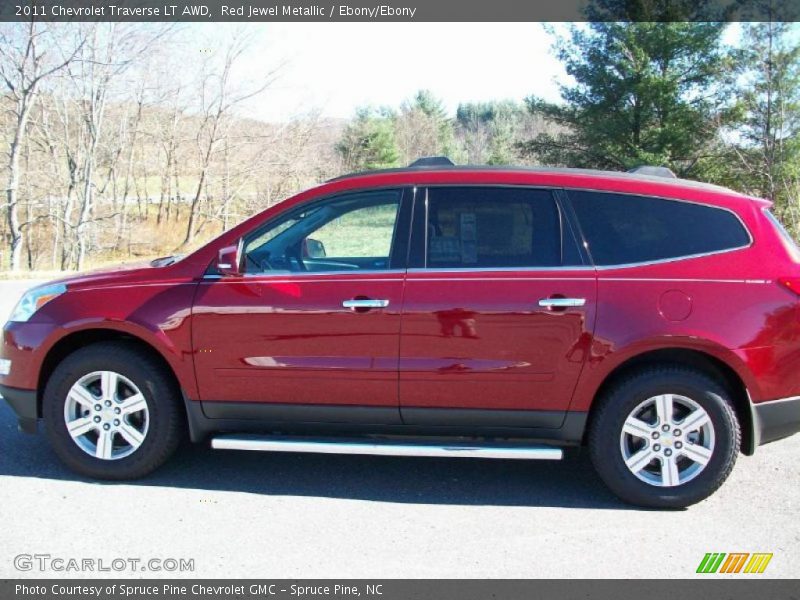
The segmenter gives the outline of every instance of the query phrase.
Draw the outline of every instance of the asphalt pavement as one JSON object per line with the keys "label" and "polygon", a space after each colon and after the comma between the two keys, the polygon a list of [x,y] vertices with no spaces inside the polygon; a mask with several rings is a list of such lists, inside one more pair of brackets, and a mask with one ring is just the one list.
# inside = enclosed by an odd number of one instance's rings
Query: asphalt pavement
{"label": "asphalt pavement", "polygon": [[[138,482],[100,483],[75,476],[58,462],[43,436],[19,433],[10,408],[0,401],[0,577],[92,577],[437,578],[691,578],[706,552],[766,552],[775,554],[764,574],[745,577],[799,577],[800,565],[800,435],[760,448],[754,457],[740,457],[729,481],[711,498],[685,511],[642,510],[619,502],[600,482],[584,453],[559,462],[373,457],[219,451],[187,444],[162,470]],[[18,296],[31,282],[0,282],[0,320],[4,320]],[[175,567],[168,559],[193,561],[194,571],[141,571],[151,558],[150,568]],[[94,561],[94,572],[53,569],[53,559],[64,559],[55,565],[69,570],[69,559]],[[51,565],[41,573],[38,565]]]}

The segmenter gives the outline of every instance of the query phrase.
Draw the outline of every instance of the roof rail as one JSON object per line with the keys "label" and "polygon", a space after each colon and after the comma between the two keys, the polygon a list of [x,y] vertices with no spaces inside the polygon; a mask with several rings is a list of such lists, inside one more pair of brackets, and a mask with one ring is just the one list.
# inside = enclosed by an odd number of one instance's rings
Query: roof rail
{"label": "roof rail", "polygon": [[412,162],[409,166],[409,168],[431,167],[450,166],[455,166],[453,161],[449,157],[443,156],[434,156],[432,157],[422,157]]}
{"label": "roof rail", "polygon": [[667,167],[659,166],[642,165],[629,170],[626,172],[633,174],[677,179],[677,176],[673,171]]}

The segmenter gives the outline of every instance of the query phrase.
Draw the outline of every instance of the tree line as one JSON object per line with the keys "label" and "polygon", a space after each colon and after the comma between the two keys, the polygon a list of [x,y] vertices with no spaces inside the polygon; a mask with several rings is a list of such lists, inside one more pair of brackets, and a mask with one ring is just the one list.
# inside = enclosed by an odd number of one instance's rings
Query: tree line
{"label": "tree line", "polygon": [[[719,22],[598,22],[552,31],[555,53],[568,73],[558,104],[533,96],[522,101],[464,102],[452,116],[430,91],[421,90],[395,107],[363,107],[349,120],[332,120],[312,112],[279,124],[249,119],[245,108],[253,99],[266,98],[285,65],[277,64],[245,79],[237,73],[252,41],[240,30],[214,51],[190,57],[194,68],[186,70],[185,32],[173,25],[127,24],[46,24],[34,22],[0,24],[0,133],[4,147],[5,188],[0,229],[0,269],[61,270],[84,268],[104,261],[185,251],[252,214],[307,186],[345,172],[406,165],[419,156],[448,154],[456,163],[545,165],[625,170],[644,164],[667,166],[680,176],[721,184],[774,201],[776,212],[795,236],[800,235],[800,47],[797,27],[779,22],[742,24],[740,44],[725,44],[726,24]],[[535,65],[528,66],[531,79],[536,80]]]}

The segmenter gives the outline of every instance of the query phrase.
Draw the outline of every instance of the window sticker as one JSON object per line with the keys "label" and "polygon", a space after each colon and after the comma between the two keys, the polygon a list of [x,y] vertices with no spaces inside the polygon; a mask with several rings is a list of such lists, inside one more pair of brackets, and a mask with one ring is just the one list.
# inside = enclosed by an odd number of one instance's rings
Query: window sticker
{"label": "window sticker", "polygon": [[477,251],[477,226],[475,213],[461,213],[460,218],[461,259],[464,264],[474,264],[478,262]]}

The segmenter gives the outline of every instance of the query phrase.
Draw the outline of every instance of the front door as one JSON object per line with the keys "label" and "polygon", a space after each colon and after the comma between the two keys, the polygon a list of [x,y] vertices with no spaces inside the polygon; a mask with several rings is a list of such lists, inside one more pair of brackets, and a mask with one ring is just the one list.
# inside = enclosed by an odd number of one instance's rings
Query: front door
{"label": "front door", "polygon": [[585,264],[568,222],[552,191],[510,187],[430,187],[422,210],[415,210],[412,262],[406,284],[400,356],[400,395],[402,419],[408,424],[560,428],[590,345],[595,313],[596,281],[594,270]]}
{"label": "front door", "polygon": [[200,284],[193,312],[193,337],[198,384],[205,413],[208,417],[245,418],[277,420],[398,422],[398,355],[401,306],[407,244],[395,245],[395,239],[407,239],[408,226],[402,190],[394,189],[344,194],[298,207],[246,236],[242,242],[244,277],[207,278]]}

